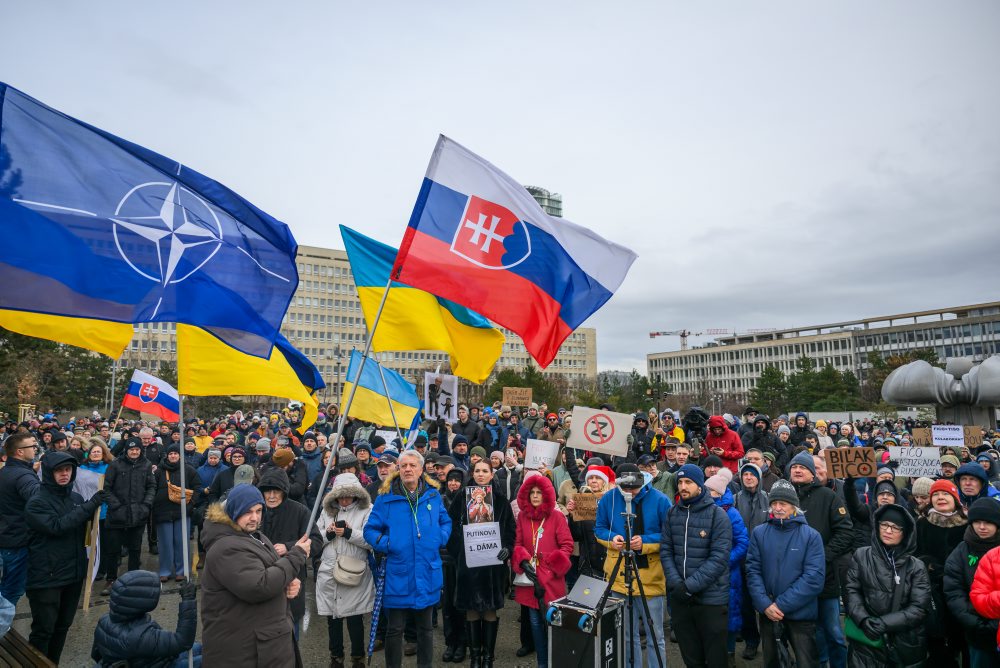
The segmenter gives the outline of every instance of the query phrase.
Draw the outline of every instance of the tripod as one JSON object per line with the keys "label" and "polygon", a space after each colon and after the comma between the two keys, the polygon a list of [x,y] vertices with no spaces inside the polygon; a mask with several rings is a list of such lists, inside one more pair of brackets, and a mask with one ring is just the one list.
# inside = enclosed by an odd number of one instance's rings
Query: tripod
{"label": "tripod", "polygon": [[[656,631],[641,580],[635,552],[631,546],[633,535],[633,521],[636,516],[631,510],[632,494],[622,493],[626,501],[626,511],[621,513],[625,521],[625,549],[619,552],[617,559],[609,578],[607,586],[595,608],[595,619],[600,619],[620,570],[624,564],[624,578],[627,592],[626,605],[628,623],[632,634],[637,632],[632,626],[634,602],[634,591],[633,586],[637,584],[639,596],[641,600],[646,627],[651,632],[647,634],[647,652],[651,647],[657,658],[657,663],[660,668],[664,668],[664,659],[661,655],[656,640]],[[626,651],[629,658],[629,668],[635,668],[635,656],[632,650],[631,635],[626,639],[627,647]]]}

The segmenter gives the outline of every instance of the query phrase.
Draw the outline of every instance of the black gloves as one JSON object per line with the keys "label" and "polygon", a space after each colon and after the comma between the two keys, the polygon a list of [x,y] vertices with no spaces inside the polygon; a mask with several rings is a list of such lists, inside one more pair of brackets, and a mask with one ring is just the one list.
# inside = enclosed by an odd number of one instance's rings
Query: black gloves
{"label": "black gloves", "polygon": [[104,489],[96,491],[94,495],[86,502],[90,512],[94,511],[107,501],[107,500],[111,495],[109,491]]}
{"label": "black gloves", "polygon": [[506,548],[501,548],[497,555],[497,560],[501,562],[506,562],[510,557],[510,550]]}
{"label": "black gloves", "polygon": [[352,534],[352,529],[349,527],[344,527],[342,536],[345,540],[349,540]]}
{"label": "black gloves", "polygon": [[876,617],[868,617],[862,624],[862,630],[871,640],[876,640],[882,637],[886,632],[886,626],[880,618]]}
{"label": "black gloves", "polygon": [[181,599],[186,601],[195,600],[196,596],[197,588],[196,584],[189,580],[181,584],[180,591]]}
{"label": "black gloves", "polygon": [[685,584],[683,582],[679,585],[674,587],[671,591],[671,593],[675,600],[684,603],[689,603],[694,599],[694,595],[689,592]]}

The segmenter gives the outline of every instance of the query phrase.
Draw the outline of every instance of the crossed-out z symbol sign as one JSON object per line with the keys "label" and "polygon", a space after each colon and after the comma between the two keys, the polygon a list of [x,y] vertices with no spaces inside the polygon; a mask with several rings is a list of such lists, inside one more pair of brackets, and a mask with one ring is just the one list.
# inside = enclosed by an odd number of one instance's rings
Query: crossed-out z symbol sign
{"label": "crossed-out z symbol sign", "polygon": [[608,416],[601,414],[595,414],[588,419],[584,425],[584,433],[586,440],[595,445],[601,445],[608,442],[613,438],[615,431],[613,422]]}

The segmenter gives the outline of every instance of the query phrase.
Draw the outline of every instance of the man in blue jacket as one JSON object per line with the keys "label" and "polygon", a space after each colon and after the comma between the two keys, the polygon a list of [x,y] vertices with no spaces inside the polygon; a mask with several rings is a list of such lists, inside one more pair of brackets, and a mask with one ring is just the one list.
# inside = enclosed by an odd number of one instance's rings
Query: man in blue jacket
{"label": "man in blue jacket", "polygon": [[[646,629],[647,644],[652,636],[655,640],[662,660],[666,660],[663,626],[665,599],[665,588],[661,562],[659,558],[662,525],[670,505],[668,498],[648,484],[636,464],[626,463],[619,466],[617,484],[605,493],[598,504],[594,532],[597,539],[608,551],[604,564],[605,577],[610,578],[619,554],[628,549],[634,550],[638,573],[652,618],[652,629],[647,625],[638,584],[633,585],[633,599],[632,614],[626,625],[625,633],[630,642],[628,646],[636,666],[642,666],[641,641],[638,630],[640,618]],[[625,564],[622,562],[612,587],[612,597],[626,599],[629,591],[625,582]],[[627,533],[625,523],[626,500],[624,494],[629,495],[633,515],[631,545],[625,545]],[[650,668],[659,665],[650,647],[646,663]]]}
{"label": "man in blue jacket", "polygon": [[825,551],[820,533],[809,526],[798,506],[799,500],[794,487],[786,481],[778,480],[769,494],[770,510],[767,522],[753,530],[746,564],[747,584],[754,607],[759,613],[760,633],[762,641],[763,665],[767,668],[779,665],[774,625],[780,622],[799,666],[818,666],[819,659],[816,638],[816,620],[818,616],[818,597],[823,591],[825,580]]}
{"label": "man in blue jacket", "polygon": [[433,663],[433,640],[432,613],[441,596],[443,583],[440,551],[446,545],[451,532],[452,523],[438,491],[438,481],[424,475],[424,458],[414,450],[405,450],[399,455],[398,472],[383,482],[364,530],[364,540],[386,558],[386,575],[383,604],[389,614],[385,645],[386,668],[397,668],[401,665],[403,632],[408,614],[411,610],[417,626],[417,664],[419,668],[430,668]]}
{"label": "man in blue jacket", "polygon": [[667,512],[661,532],[661,561],[671,602],[673,629],[678,639],[683,662],[690,668],[706,666],[728,666],[725,638],[728,625],[729,580],[729,559],[732,542],[732,527],[725,510],[716,505],[704,486],[704,474],[698,466],[687,463],[676,472],[679,503]]}

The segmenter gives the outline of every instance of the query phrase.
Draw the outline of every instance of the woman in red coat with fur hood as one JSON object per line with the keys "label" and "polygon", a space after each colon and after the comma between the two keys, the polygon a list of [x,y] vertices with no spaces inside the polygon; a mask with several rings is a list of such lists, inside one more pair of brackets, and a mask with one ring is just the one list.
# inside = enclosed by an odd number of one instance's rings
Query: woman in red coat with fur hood
{"label": "woman in red coat with fur hood", "polygon": [[[527,561],[531,562],[537,574],[538,582],[544,589],[543,603],[546,607],[549,602],[566,594],[565,576],[571,565],[570,558],[573,548],[573,540],[565,516],[556,507],[556,496],[551,481],[543,475],[535,475],[525,479],[518,493],[518,504],[519,512],[516,523],[516,535],[513,556],[513,568],[516,574],[523,574],[522,562]],[[547,668],[547,645],[544,619],[545,609],[540,610],[533,586],[516,586],[515,600],[529,609],[532,632],[534,637],[539,668]]]}

